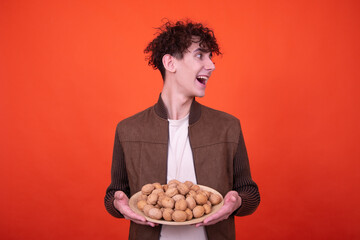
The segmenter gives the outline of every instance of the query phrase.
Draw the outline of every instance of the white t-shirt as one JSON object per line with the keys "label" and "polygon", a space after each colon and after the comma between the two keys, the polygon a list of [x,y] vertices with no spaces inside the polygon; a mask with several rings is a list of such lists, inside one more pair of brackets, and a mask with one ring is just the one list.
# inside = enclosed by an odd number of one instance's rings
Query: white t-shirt
{"label": "white t-shirt", "polygon": [[[169,123],[169,139],[167,167],[167,182],[173,179],[183,182],[188,181],[192,181],[193,183],[197,183],[193,161],[193,157],[188,136],[189,114],[182,119],[176,120],[168,119]],[[160,240],[187,240],[191,239],[202,240],[207,240],[207,238],[204,227],[195,227],[194,225],[180,226],[175,226],[163,225],[160,236]]]}

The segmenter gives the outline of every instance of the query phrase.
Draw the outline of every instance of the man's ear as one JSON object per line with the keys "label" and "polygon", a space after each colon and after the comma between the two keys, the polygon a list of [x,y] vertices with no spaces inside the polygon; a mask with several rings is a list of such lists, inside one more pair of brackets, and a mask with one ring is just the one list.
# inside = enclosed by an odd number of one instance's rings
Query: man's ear
{"label": "man's ear", "polygon": [[174,57],[169,54],[165,54],[162,59],[162,62],[165,69],[166,70],[173,73],[175,72],[175,61]]}

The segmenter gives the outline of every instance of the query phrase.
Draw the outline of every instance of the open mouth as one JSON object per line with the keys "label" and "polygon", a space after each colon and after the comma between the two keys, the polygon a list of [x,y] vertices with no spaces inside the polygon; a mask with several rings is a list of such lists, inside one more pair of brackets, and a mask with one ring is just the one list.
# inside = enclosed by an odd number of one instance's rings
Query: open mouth
{"label": "open mouth", "polygon": [[197,81],[199,81],[201,84],[206,85],[207,82],[209,77],[207,76],[201,75],[196,77]]}

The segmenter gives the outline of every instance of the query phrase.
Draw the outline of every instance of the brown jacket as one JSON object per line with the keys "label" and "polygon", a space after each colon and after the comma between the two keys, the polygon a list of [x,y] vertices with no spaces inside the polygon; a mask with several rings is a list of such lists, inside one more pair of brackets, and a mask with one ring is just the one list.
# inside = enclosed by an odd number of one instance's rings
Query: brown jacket
{"label": "brown jacket", "polygon": [[[257,186],[251,177],[249,163],[240,124],[238,119],[228,114],[203,106],[194,100],[191,106],[189,118],[189,139],[193,154],[194,166],[198,184],[205,185],[215,189],[223,195],[232,190],[237,191],[242,199],[242,206],[228,219],[211,226],[207,226],[206,230],[209,240],[228,239],[235,239],[235,232],[234,215],[241,216],[249,215],[255,211],[260,202],[260,197]],[[115,217],[124,217],[115,208],[113,204],[115,192],[122,189],[129,197],[139,191],[144,184],[156,182],[166,183],[167,177],[168,128],[167,111],[160,96],[157,104],[119,123],[116,130],[111,173],[111,183],[106,192],[105,205],[108,212]],[[159,239],[161,225],[157,227],[143,226],[131,222],[130,228],[129,239]]]}

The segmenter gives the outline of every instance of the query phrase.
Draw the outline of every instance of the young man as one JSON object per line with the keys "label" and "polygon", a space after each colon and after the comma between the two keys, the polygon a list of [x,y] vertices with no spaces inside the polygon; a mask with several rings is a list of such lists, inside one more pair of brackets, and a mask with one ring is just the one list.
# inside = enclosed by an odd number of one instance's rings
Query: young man
{"label": "young man", "polygon": [[[149,65],[160,70],[164,83],[163,88],[157,103],[153,106],[119,123],[116,130],[111,173],[111,183],[106,192],[105,205],[108,212],[115,217],[122,217],[131,220],[129,239],[198,239],[235,239],[234,216],[243,216],[253,213],[259,204],[260,198],[257,186],[251,177],[249,163],[239,120],[229,114],[206,107],[198,103],[194,97],[204,97],[207,83],[215,67],[211,58],[213,54],[221,54],[213,31],[198,23],[186,22],[179,21],[174,24],[167,22],[160,30],[160,34],[145,48],[145,53],[149,54]],[[208,186],[217,190],[224,196],[224,205],[219,211],[195,226],[178,226],[158,225],[148,221],[143,217],[134,213],[129,207],[128,200],[133,194],[139,191],[144,184],[157,182],[164,184],[172,179],[183,181],[189,180],[195,183]]]}

